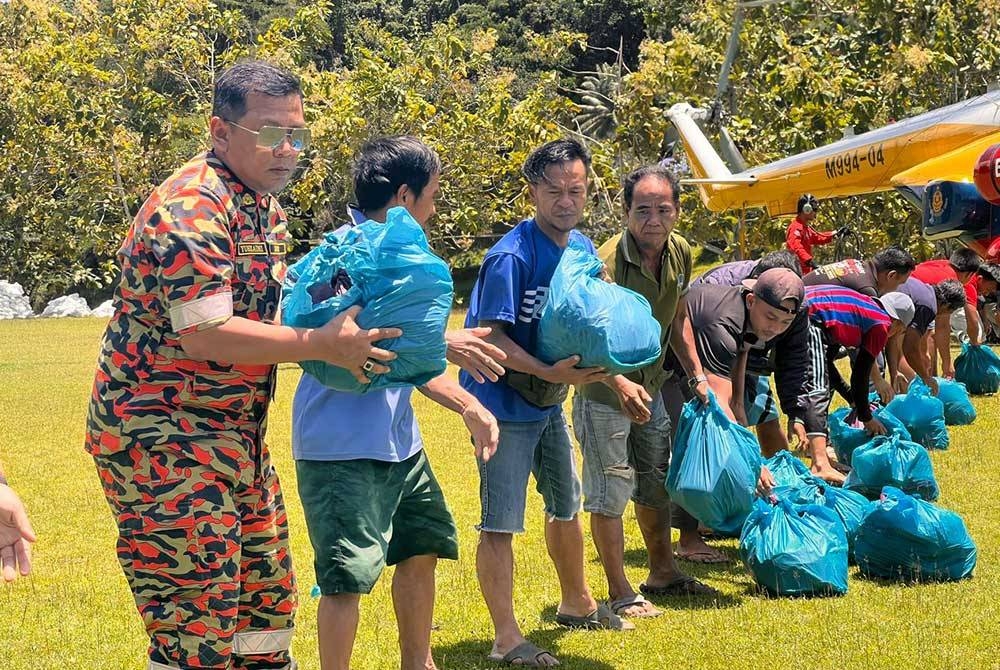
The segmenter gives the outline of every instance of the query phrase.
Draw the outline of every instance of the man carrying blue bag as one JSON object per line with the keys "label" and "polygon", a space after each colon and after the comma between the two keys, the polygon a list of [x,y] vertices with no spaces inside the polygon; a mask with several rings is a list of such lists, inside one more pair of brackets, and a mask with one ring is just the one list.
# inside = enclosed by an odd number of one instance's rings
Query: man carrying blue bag
{"label": "man carrying blue bag", "polygon": [[465,325],[493,328],[487,339],[507,353],[506,373],[500,382],[477,383],[463,372],[461,384],[477,397],[499,420],[500,442],[495,458],[480,462],[481,519],[478,525],[477,575],[496,633],[489,659],[513,665],[551,666],[559,663],[555,656],[524,638],[514,613],[514,576],[513,535],[523,532],[527,483],[533,474],[544,502],[546,547],[557,571],[561,594],[555,620],[561,625],[586,629],[628,630],[635,627],[595,600],[585,580],[582,526],[579,519],[580,489],[571,442],[561,406],[570,385],[598,382],[608,377],[603,368],[577,368],[578,354],[550,364],[539,359],[539,320],[550,290],[550,282],[565,249],[571,245],[594,252],[593,243],[577,230],[587,201],[590,153],[576,140],[563,139],[547,143],[531,153],[522,168],[535,209],[534,216],[520,222],[487,252],[471,297]]}
{"label": "man carrying blue bag", "polygon": [[[400,634],[401,669],[434,668],[430,647],[435,585],[435,568],[438,558],[457,559],[457,530],[425,452],[410,400],[413,388],[400,379],[364,393],[334,390],[307,372],[301,378],[293,405],[292,448],[321,597],[317,617],[321,667],[348,669],[359,619],[360,596],[371,591],[385,565],[395,565],[392,590]],[[355,164],[354,185],[359,208],[355,217],[359,233],[378,235],[378,227],[404,226],[411,237],[433,216],[441,166],[438,156],[428,147],[413,137],[386,137],[366,144]],[[487,461],[496,449],[499,433],[495,418],[470,394],[444,373],[423,384],[425,376],[443,368],[443,359],[413,373],[420,391],[437,403],[460,414],[472,437],[477,457]],[[421,234],[408,252],[412,264],[423,250],[426,268],[414,268],[410,274],[432,284],[423,293],[417,285],[407,300],[424,305],[423,312],[433,313],[442,291],[439,273],[424,272],[435,262]],[[356,286],[349,275],[337,273],[329,282],[308,287],[321,301],[341,291],[371,292],[386,282],[376,274],[358,274],[358,281],[371,281],[371,286]],[[443,357],[449,289],[442,321],[436,324],[415,323],[410,332],[436,327],[438,341],[430,343],[436,357]],[[406,261],[405,256],[379,260],[375,252],[370,260],[391,264]]]}
{"label": "man carrying blue bag", "polygon": [[[670,457],[670,422],[659,391],[669,373],[663,368],[664,351],[669,342],[699,380],[694,389],[705,400],[706,385],[687,316],[685,296],[691,273],[691,252],[687,241],[672,231],[680,211],[680,188],[676,177],[664,168],[652,166],[638,169],[625,177],[623,192],[627,229],[604,243],[598,252],[614,282],[646,297],[653,310],[662,351],[655,360],[636,371],[601,382],[579,386],[573,400],[573,426],[583,453],[584,510],[590,512],[591,530],[608,583],[610,606],[615,613],[629,617],[651,617],[661,613],[642,596],[715,595],[715,590],[680,572],[674,561],[670,535],[670,501],[663,486]],[[649,574],[636,593],[625,574],[623,515],[630,498],[634,502],[635,514],[648,551]]]}

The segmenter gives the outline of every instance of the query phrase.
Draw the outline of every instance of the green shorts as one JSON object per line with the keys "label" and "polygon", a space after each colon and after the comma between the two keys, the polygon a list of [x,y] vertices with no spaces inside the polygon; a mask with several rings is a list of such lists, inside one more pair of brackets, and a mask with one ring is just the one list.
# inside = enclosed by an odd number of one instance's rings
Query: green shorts
{"label": "green shorts", "polygon": [[448,559],[458,559],[458,547],[456,526],[423,450],[399,463],[366,459],[339,461],[296,460],[298,489],[315,558],[314,563],[317,582],[323,595],[344,593],[369,594],[386,564],[394,565],[414,556],[433,555]]}

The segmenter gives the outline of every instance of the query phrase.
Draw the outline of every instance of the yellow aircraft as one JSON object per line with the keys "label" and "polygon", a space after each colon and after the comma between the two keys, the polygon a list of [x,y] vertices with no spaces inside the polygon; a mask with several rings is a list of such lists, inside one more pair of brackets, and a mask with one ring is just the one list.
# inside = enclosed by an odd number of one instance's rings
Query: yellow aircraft
{"label": "yellow aircraft", "polygon": [[[808,192],[820,199],[865,194],[895,189],[924,212],[924,236],[930,239],[956,237],[985,257],[994,241],[1000,252],[1000,207],[994,207],[985,199],[1000,205],[1000,165],[993,145],[1000,143],[1000,90],[991,92],[787,158],[734,173],[730,171],[697,123],[706,119],[710,112],[684,103],[674,105],[667,113],[683,142],[693,177],[681,182],[696,185],[706,208],[718,212],[734,209],[765,208],[771,216],[794,214],[799,196]],[[978,163],[982,163],[976,180],[980,188],[972,182]]]}

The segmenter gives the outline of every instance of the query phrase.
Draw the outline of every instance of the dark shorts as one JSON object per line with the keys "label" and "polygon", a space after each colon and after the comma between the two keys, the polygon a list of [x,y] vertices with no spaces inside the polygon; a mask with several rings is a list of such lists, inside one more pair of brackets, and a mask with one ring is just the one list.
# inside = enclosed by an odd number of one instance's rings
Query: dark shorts
{"label": "dark shorts", "polygon": [[458,559],[457,529],[423,450],[399,463],[367,459],[340,461],[296,461],[299,493],[313,550],[316,579],[322,594],[330,595],[342,593],[369,594],[385,566],[397,564],[414,556],[433,555],[448,559]]}

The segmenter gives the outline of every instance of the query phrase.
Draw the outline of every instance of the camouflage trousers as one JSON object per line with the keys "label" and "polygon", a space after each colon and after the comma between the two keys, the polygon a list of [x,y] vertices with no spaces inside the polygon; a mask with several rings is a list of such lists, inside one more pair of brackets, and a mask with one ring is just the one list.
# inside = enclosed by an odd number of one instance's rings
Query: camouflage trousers
{"label": "camouflage trousers", "polygon": [[256,670],[294,667],[289,651],[297,600],[288,542],[287,519],[277,476],[266,448],[256,432],[223,431],[213,437],[172,437],[151,445],[134,444],[117,453],[95,457],[98,474],[118,527],[117,554],[150,639],[148,670],[179,668]]}

